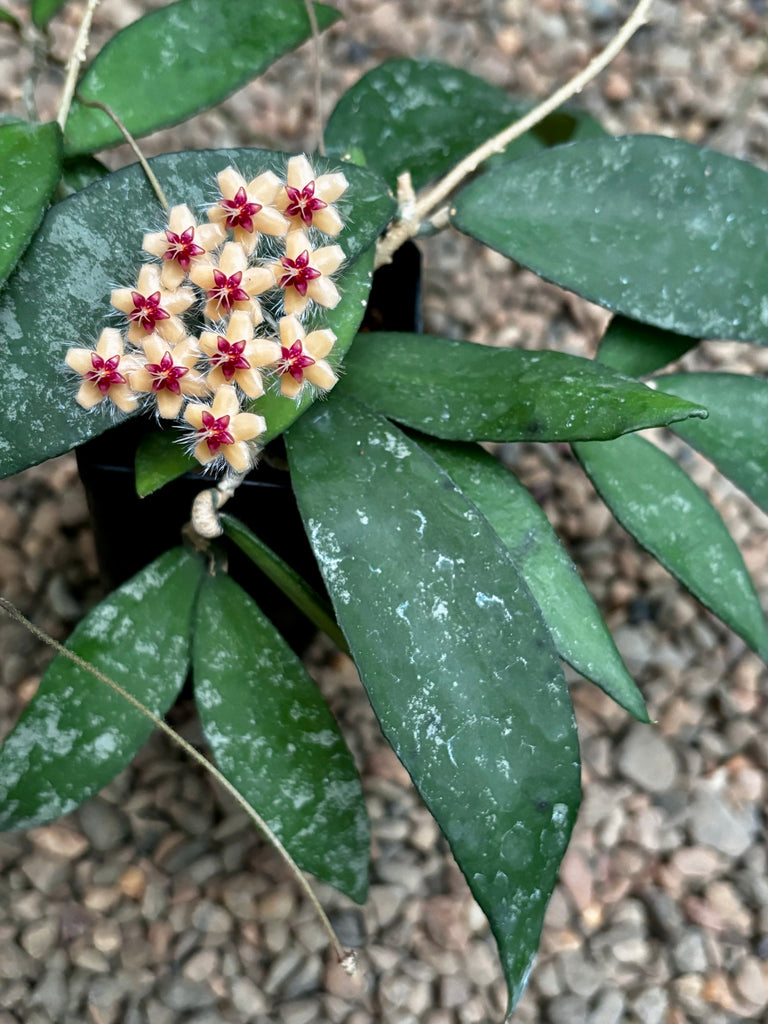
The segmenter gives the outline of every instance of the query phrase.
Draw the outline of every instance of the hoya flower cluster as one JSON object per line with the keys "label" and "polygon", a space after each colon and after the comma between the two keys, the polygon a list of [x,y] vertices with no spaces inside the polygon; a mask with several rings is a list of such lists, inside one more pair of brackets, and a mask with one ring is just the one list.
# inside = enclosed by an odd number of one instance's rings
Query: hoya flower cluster
{"label": "hoya flower cluster", "polygon": [[[207,211],[208,223],[198,223],[190,208],[183,204],[170,209],[167,229],[144,236],[143,250],[160,261],[142,265],[135,287],[114,289],[110,304],[126,317],[126,331],[104,328],[94,349],[78,347],[69,349],[65,363],[81,377],[76,401],[87,410],[105,402],[130,413],[141,404],[150,405],[163,420],[183,419],[188,443],[196,458],[206,467],[227,464],[240,473],[252,467],[257,441],[267,428],[264,417],[244,410],[245,400],[258,398],[272,380],[286,399],[297,399],[308,385],[326,391],[338,380],[326,358],[337,340],[331,329],[306,330],[301,321],[312,309],[333,309],[341,299],[332,277],[345,257],[340,245],[323,245],[323,236],[337,236],[343,223],[332,203],[348,188],[341,172],[316,176],[306,156],[289,159],[285,182],[269,171],[248,182],[231,166],[218,174],[220,197]],[[196,312],[203,318],[202,330],[190,331],[188,319]]]}

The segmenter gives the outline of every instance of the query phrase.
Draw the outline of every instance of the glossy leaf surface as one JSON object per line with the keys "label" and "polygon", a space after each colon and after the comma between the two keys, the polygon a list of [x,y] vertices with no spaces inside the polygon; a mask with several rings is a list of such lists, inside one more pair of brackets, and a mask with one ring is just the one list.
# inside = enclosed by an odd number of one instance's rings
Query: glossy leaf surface
{"label": "glossy leaf surface", "polygon": [[34,232],[40,223],[59,176],[61,145],[60,131],[55,123],[35,124],[17,121],[0,125],[0,195],[2,199],[2,231],[0,235],[0,282],[4,281],[27,246]]}
{"label": "glossy leaf surface", "polygon": [[678,359],[699,342],[695,339],[636,322],[617,314],[611,321],[601,341],[596,357],[597,361],[631,377],[645,376]]}
{"label": "glossy leaf surface", "polygon": [[632,435],[607,443],[582,443],[574,446],[574,450],[597,490],[622,526],[699,600],[765,658],[768,653],[768,628],[752,583],[740,553],[719,515],[706,496],[674,460],[645,439]]}
{"label": "glossy leaf surface", "polygon": [[345,361],[345,377],[337,390],[352,395],[386,416],[426,433],[446,440],[545,441],[612,438],[626,432],[706,413],[699,407],[684,401],[674,402],[645,386],[591,360],[555,352],[536,352],[492,347],[427,335],[383,333],[361,334]]}
{"label": "glossy leaf surface", "polygon": [[517,570],[528,586],[540,609],[561,657],[641,721],[649,721],[642,695],[627,670],[605,623],[589,592],[542,510],[530,493],[499,461],[478,446],[454,445],[418,437],[418,445],[432,456],[489,522],[511,555]]}
{"label": "glossy leaf surface", "polygon": [[196,702],[207,741],[222,772],[262,816],[300,866],[362,903],[367,893],[369,844],[368,823],[359,777],[337,725],[321,694],[281,635],[244,591],[225,575],[206,578],[199,598],[194,643],[194,681]]}
{"label": "glossy leaf surface", "polygon": [[83,156],[63,160],[61,178],[56,193],[57,201],[67,197],[108,175],[110,172],[108,167],[96,158],[89,156]]}
{"label": "glossy leaf surface", "polygon": [[[312,36],[304,0],[240,0],[236,3],[222,3],[218,0],[178,0],[143,16],[117,33],[96,56],[79,82],[78,92],[85,100],[98,101],[111,109],[135,138],[177,123],[221,101],[263,71],[271,62]],[[91,152],[124,142],[121,132],[102,110],[87,107],[75,99],[65,127],[66,146],[69,154]],[[326,5],[314,4],[319,27],[324,30],[338,18],[338,13]]]}
{"label": "glossy leaf surface", "polygon": [[[152,732],[153,723],[92,674],[59,654],[47,669],[38,690],[0,750],[0,829],[29,828],[68,813],[105,785],[124,768]],[[185,681],[190,662],[190,636],[193,606],[204,567],[202,561],[180,548],[165,553],[99,604],[77,626],[66,646],[130,692],[157,716],[165,715]]]}
{"label": "glossy leaf surface", "polygon": [[517,575],[511,557],[489,525],[440,468],[396,427],[354,402],[335,395],[303,416],[286,435],[294,488],[305,525],[340,622],[382,728],[450,843],[454,854],[494,931],[514,1004],[521,991],[537,947],[544,909],[554,884],[579,801],[578,749],[572,709],[552,643],[534,600]]}
{"label": "glossy leaf surface", "polygon": [[628,136],[584,141],[550,150],[480,176],[455,197],[452,221],[458,229],[523,264],[541,276],[635,320],[694,337],[748,340],[763,343],[768,339],[768,303],[765,299],[765,282],[768,277],[768,251],[764,245],[765,219],[768,208],[768,174],[748,163],[674,139],[652,136]]}
{"label": "glossy leaf surface", "polygon": [[[114,422],[98,408],[88,413],[75,403],[76,388],[63,365],[68,347],[93,344],[104,327],[121,323],[108,301],[112,287],[133,282],[142,261],[141,245],[145,231],[162,228],[163,216],[139,166],[132,164],[53,206],[0,298],[0,358],[6,371],[0,382],[0,399],[6,412],[0,424],[0,476],[12,473],[69,449],[108,428]],[[283,174],[287,155],[250,149],[173,153],[150,161],[171,204],[185,202],[195,210],[206,209],[216,172],[234,163],[247,178],[268,169]],[[348,191],[350,219],[338,239],[352,265],[364,249],[371,246],[394,206],[378,176],[351,165],[344,170],[351,186]],[[314,165],[319,171],[335,165],[317,158]],[[29,302],[44,286],[46,302]],[[338,318],[352,314],[337,307]]]}
{"label": "glossy leaf surface", "polygon": [[[399,173],[410,170],[414,188],[419,189],[434,177],[445,172],[482,142],[521,116],[525,108],[511,100],[505,92],[466,72],[435,61],[396,59],[382,63],[367,73],[340,99],[329,119],[325,133],[325,141],[329,153],[343,155],[356,147],[362,151],[369,166],[377,170],[394,191]],[[539,149],[542,143],[529,135],[511,145],[506,154],[510,157]]]}
{"label": "glossy leaf surface", "polygon": [[706,422],[701,424],[686,423],[681,429],[673,428],[678,435],[713,462],[718,469],[768,512],[768,382],[763,378],[723,373],[687,373],[657,377],[655,383],[661,390],[702,403],[709,409],[710,415]]}

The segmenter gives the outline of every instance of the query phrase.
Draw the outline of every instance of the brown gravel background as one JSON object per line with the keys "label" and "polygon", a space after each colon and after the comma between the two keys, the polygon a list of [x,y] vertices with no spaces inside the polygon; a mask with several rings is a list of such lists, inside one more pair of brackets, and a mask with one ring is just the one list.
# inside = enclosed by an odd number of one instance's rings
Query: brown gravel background
{"label": "brown gravel background", "polygon": [[[279,862],[209,782],[156,736],[111,787],[66,820],[31,833],[0,836],[0,1024],[247,1024],[369,1024],[478,1024],[503,1018],[504,988],[485,922],[404,772],[381,739],[350,663],[317,641],[309,666],[333,704],[361,766],[374,832],[371,899],[361,910],[320,885],[319,890],[345,942],[362,945],[363,975],[351,982],[328,962],[321,932]],[[618,529],[570,458],[556,447],[508,446],[503,455],[531,486],[576,558],[650,704],[658,729],[638,726],[590,685],[573,680],[584,761],[585,798],[573,843],[549,909],[540,956],[515,1019],[523,1024],[718,1024],[765,1020],[768,1003],[768,879],[765,829],[768,715],[765,667]],[[654,19],[578,101],[617,133],[654,131],[710,145],[768,168],[767,4],[761,0],[656,0]],[[610,0],[335,0],[347,20],[327,34],[326,110],[366,69],[393,55],[429,56],[459,65],[517,93],[541,98],[580,68],[612,35],[632,5]],[[66,456],[0,483],[0,591],[61,639],[102,593],[85,504],[72,457]],[[485,342],[592,352],[606,317],[599,311],[453,234],[424,242],[426,330]],[[269,145],[299,151],[311,145],[311,74],[307,48],[287,57],[218,109],[145,142],[147,152],[241,144]],[[686,466],[711,495],[741,546],[763,598],[768,597],[767,519],[701,460],[677,444]],[[34,690],[48,654],[14,624],[0,620],[0,732],[6,731]],[[730,343],[708,343],[686,360],[689,366],[766,372],[766,351]],[[27,59],[0,28],[0,91],[4,109],[20,110]],[[157,3],[105,0],[96,16],[95,43]],[[66,57],[83,4],[70,3],[51,28],[58,53]],[[60,79],[42,80],[37,98],[43,111],[54,111]],[[108,154],[114,167],[131,159],[120,150]]]}

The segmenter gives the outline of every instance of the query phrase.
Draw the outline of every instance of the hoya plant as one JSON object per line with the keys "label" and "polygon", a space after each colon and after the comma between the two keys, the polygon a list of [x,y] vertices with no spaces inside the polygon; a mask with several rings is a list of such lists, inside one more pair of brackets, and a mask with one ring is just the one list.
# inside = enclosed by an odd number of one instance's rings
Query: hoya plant
{"label": "hoya plant", "polygon": [[[108,452],[129,419],[139,435],[132,487],[146,497],[186,474],[200,493],[177,512],[187,525],[157,557],[152,535],[138,538],[139,571],[88,613],[57,656],[0,751],[0,821],[5,829],[30,828],[72,811],[122,770],[164,716],[189,678],[212,761],[185,745],[242,804],[290,862],[359,901],[366,899],[369,836],[361,785],[343,736],[293,647],[270,618],[270,602],[243,590],[228,573],[236,549],[353,659],[382,729],[443,832],[496,938],[513,1011],[535,955],[544,913],[578,811],[580,766],[575,721],[561,665],[565,661],[641,721],[649,720],[643,700],[573,563],[532,496],[481,442],[567,442],[618,521],[705,605],[765,658],[768,630],[744,561],[716,510],[679,465],[638,431],[667,425],[767,510],[766,382],[746,375],[662,372],[703,338],[763,343],[767,335],[765,220],[768,174],[745,162],[665,136],[609,137],[589,116],[557,108],[602,69],[648,15],[644,0],[602,55],[550,100],[533,110],[464,71],[429,61],[389,60],[362,77],[339,101],[313,154],[250,149],[173,152],[109,173],[94,153],[153,132],[221,101],[284,53],[336,21],[332,7],[295,0],[176,0],[124,27],[81,68],[95,0],[89,0],[67,69],[56,121],[9,119],[0,128],[2,211],[0,321],[0,465],[7,476],[101,436]],[[462,233],[614,313],[595,359],[489,346],[409,331],[361,330],[374,276],[408,239],[447,228]],[[223,506],[265,465],[285,460],[303,526],[282,522],[282,554]],[[31,0],[31,18],[42,29],[61,2]],[[296,556],[308,541],[323,578],[315,581]]]}

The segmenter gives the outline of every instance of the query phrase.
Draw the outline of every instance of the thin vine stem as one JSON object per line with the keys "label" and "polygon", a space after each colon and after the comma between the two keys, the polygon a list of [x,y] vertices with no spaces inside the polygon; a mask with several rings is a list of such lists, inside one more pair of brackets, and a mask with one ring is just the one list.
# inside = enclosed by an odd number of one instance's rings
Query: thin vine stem
{"label": "thin vine stem", "polygon": [[64,86],[56,120],[63,132],[74,95],[79,70],[86,57],[91,25],[94,13],[100,0],[88,0],[88,4],[83,16],[70,57],[67,63]]}
{"label": "thin vine stem", "polygon": [[323,926],[339,961],[350,974],[356,969],[355,953],[344,948],[304,874],[275,834],[264,820],[226,777],[194,747],[179,735],[174,729],[115,681],[84,659],[61,644],[25,617],[9,600],[0,596],[0,607],[13,619],[44,643],[109,687],[149,720],[220,784],[229,793],[281,856],[311,903]]}
{"label": "thin vine stem", "polygon": [[303,0],[309,20],[312,36],[314,88],[314,98],[317,144],[317,150],[320,156],[326,156],[323,127],[322,92],[322,47],[319,27],[313,0]]}
{"label": "thin vine stem", "polygon": [[117,115],[110,107],[103,103],[93,100],[88,100],[78,95],[78,101],[85,106],[102,110],[113,122],[123,135],[135,154],[160,204],[167,213],[170,209],[170,205],[157,178],[136,141]]}
{"label": "thin vine stem", "polygon": [[376,268],[390,262],[393,254],[407,239],[415,236],[427,215],[444,200],[489,157],[504,150],[507,145],[535,126],[570,98],[582,91],[584,87],[606,68],[640,27],[647,23],[649,12],[654,0],[640,0],[630,16],[603,50],[580,72],[522,118],[485,142],[460,162],[432,188],[415,201],[407,217],[396,222],[377,244],[375,263]]}

